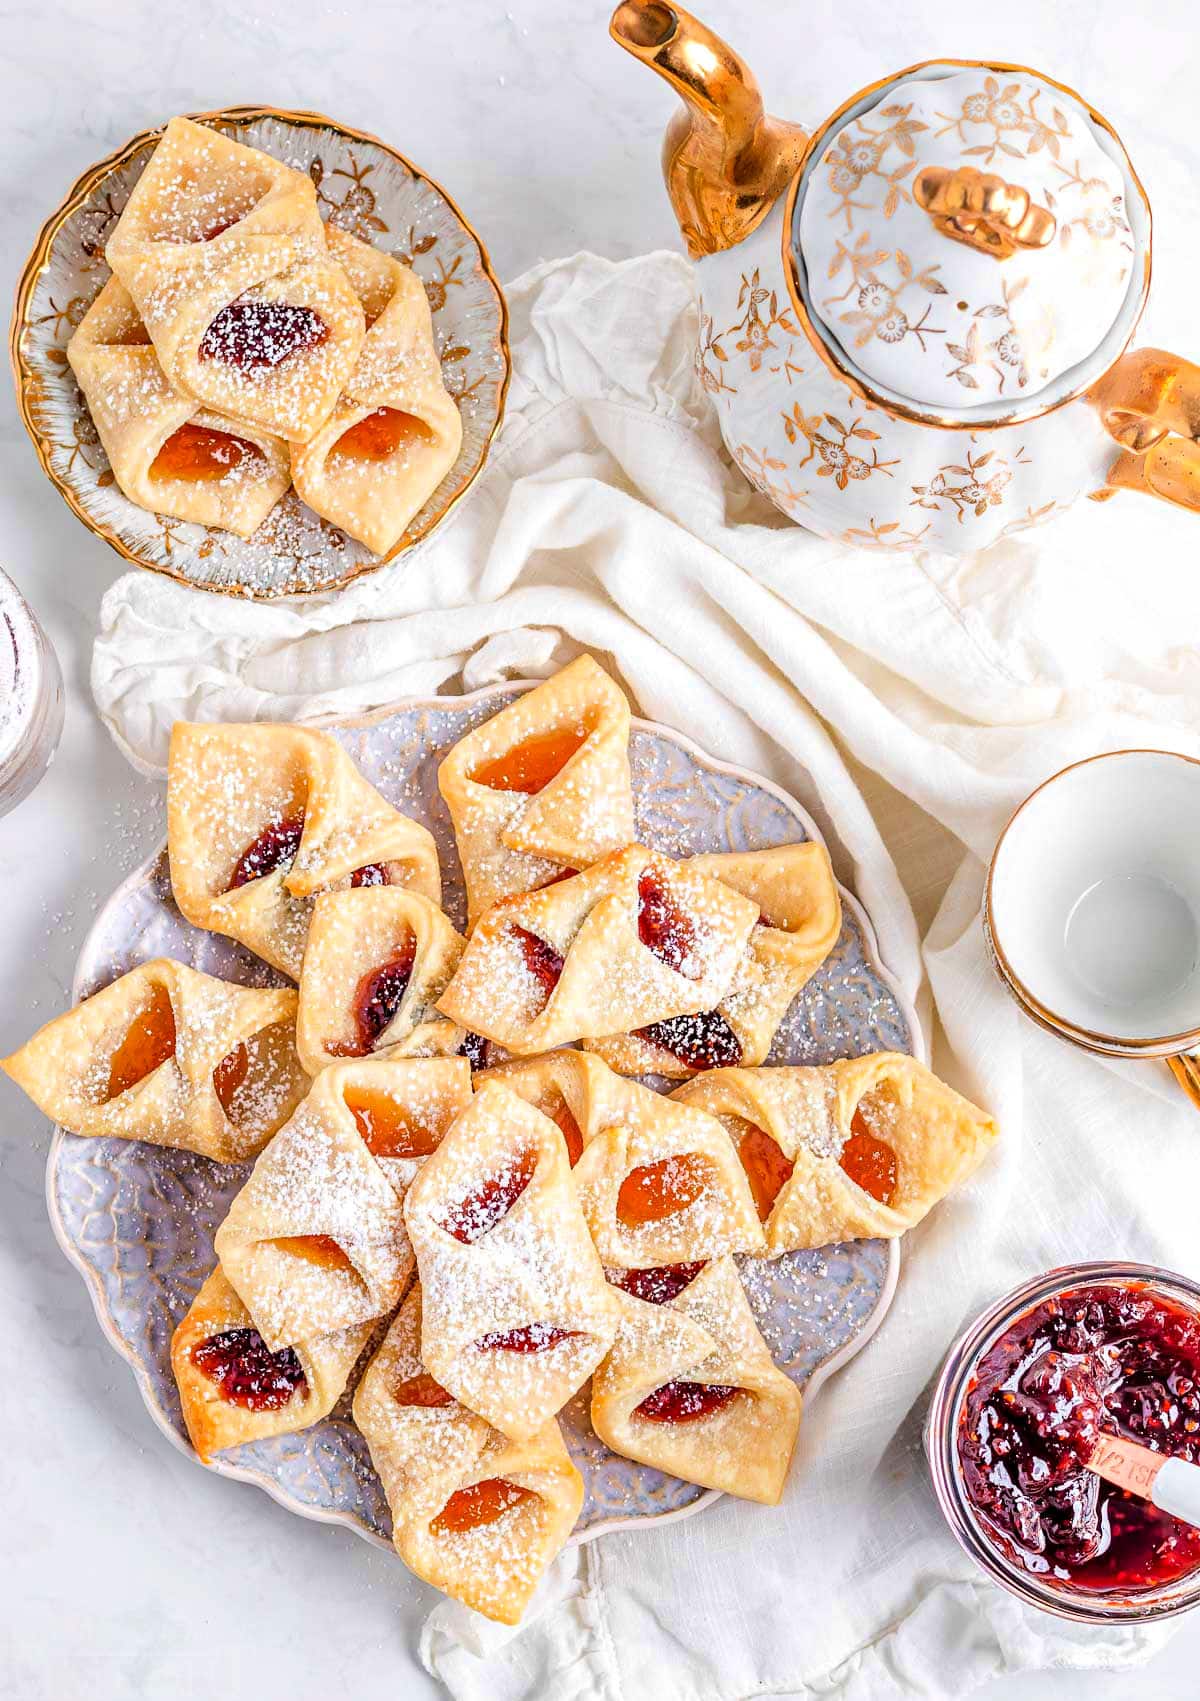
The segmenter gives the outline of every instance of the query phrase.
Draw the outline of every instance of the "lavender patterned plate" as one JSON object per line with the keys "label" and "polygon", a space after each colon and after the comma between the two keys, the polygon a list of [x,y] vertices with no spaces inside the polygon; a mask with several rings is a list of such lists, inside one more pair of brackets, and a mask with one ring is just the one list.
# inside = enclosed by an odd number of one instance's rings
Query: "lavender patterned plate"
{"label": "lavender patterned plate", "polygon": [[[150,1414],[173,1443],[190,1452],[169,1363],[170,1335],[214,1263],[211,1239],[248,1167],[218,1166],[191,1154],[137,1143],[79,1138],[58,1130],[48,1162],[47,1193],[52,1226],[64,1250],[85,1277],[103,1331],[133,1369]],[[860,1349],[880,1322],[894,1292],[899,1264],[898,1242],[864,1241],[742,1264],[745,1289],[777,1362],[807,1392]],[[708,758],[679,733],[635,720],[632,753],[639,832],[644,841],[673,855],[762,847],[820,836],[808,814],[774,785]],[[844,926],[835,950],[789,1011],[769,1061],[811,1064],[882,1049],[921,1051],[917,1018],[882,964],[870,922],[856,900],[843,890]],[[427,823],[439,843],[449,912],[461,926],[465,915],[461,874],[450,823],[436,786],[436,769],[446,749],[523,687],[493,687],[472,696],[418,701],[369,721],[331,728],[363,771],[393,803]],[[342,1523],[381,1545],[390,1541],[389,1510],[345,1400],[328,1419],[300,1434],[260,1441],[222,1454],[213,1467],[223,1474],[255,1483],[291,1510],[315,1519]],[[276,984],[275,973],[235,942],[190,927],[173,904],[164,849],[127,879],[102,909],[80,953],[74,997],[87,995],[139,962],[163,953],[244,984]],[[582,1398],[564,1413],[564,1429],[587,1489],[575,1541],[645,1520],[685,1516],[717,1497],[714,1493],[612,1455],[591,1432]]]}

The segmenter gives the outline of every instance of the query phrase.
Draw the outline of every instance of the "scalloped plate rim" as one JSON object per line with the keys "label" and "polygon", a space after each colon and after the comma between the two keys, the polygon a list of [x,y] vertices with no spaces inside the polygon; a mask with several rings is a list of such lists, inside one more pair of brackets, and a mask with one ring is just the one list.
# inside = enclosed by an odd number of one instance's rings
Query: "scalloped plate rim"
{"label": "scalloped plate rim", "polygon": [[[314,1522],[349,1529],[360,1538],[389,1553],[392,1543],[344,1511],[324,1509],[293,1499],[278,1481],[217,1457],[206,1467],[177,1431],[156,1399],[145,1367],[116,1330],[98,1274],[68,1234],[55,1197],[56,1159],[67,1131],[56,1125],[47,1157],[45,1192],[50,1227],[60,1248],[83,1279],[103,1335],[132,1372],[141,1398],[158,1429],[180,1454],[219,1476],[257,1486],[283,1509]],[[539,678],[495,682],[468,693],[404,699],[359,716],[327,715],[296,723],[318,728],[371,726],[398,714],[460,709],[494,695],[519,694],[545,682]],[[775,797],[801,824],[810,838],[827,849],[825,839],[812,816],[791,794],[764,776],[709,755],[694,739],[664,724],[632,716],[631,727],[677,744],[707,769],[747,782]],[[803,1392],[806,1408],[828,1378],[857,1355],[881,1326],[897,1290],[901,1258],[899,1238],[888,1241],[888,1262],[878,1300],[857,1334],[840,1346],[813,1371]],[[915,1007],[883,957],[873,923],[860,901],[838,880],[838,891],[862,931],[864,949],[894,997],[914,1042],[917,1060],[928,1062],[928,1043]],[[722,1497],[722,1491],[710,1489],[685,1506],[656,1514],[609,1517],[570,1535],[563,1551],[582,1546],[605,1534],[659,1526],[689,1518]],[[151,879],[167,845],[165,839],[105,898],[79,948],[72,983],[72,1001],[81,999],[81,968],[107,915],[129,893]],[[145,774],[161,777],[166,770],[138,760],[132,764]]]}

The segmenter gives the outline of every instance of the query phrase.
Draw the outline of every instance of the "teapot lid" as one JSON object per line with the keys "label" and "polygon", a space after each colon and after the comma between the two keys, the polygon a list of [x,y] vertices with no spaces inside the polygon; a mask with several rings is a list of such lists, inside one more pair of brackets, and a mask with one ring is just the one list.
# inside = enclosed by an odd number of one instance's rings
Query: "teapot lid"
{"label": "teapot lid", "polygon": [[1054,392],[1075,393],[1069,376],[1095,353],[1120,321],[1132,329],[1145,290],[1149,211],[1118,141],[1075,97],[1029,70],[925,65],[870,92],[835,117],[813,148],[799,186],[791,237],[805,306],[838,363],[897,401],[930,410],[985,410],[992,419],[1050,404]]}

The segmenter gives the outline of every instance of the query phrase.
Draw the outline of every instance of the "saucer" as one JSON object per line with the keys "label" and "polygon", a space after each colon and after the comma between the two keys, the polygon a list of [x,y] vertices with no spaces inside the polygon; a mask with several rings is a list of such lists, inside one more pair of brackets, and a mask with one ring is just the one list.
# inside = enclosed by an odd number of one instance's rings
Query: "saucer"
{"label": "saucer", "polygon": [[993,960],[1002,980],[1030,1016],[1052,1032],[1095,1052],[1120,1057],[1165,1057],[1200,1046],[1200,760],[1164,751],[1128,749],[1077,762],[1053,776],[1027,798],[1004,829],[993,855],[985,892],[984,927]]}

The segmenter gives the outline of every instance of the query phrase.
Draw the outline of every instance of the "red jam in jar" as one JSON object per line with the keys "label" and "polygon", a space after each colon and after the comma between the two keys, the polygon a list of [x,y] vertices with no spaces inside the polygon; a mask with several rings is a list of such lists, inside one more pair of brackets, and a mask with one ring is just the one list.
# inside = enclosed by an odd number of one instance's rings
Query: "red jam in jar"
{"label": "red jam in jar", "polygon": [[1166,1587],[1200,1568],[1200,1530],[1166,1514],[1148,1502],[1103,1480],[1084,1466],[1102,1432],[1122,1435],[1169,1456],[1200,1463],[1200,1317],[1140,1284],[1101,1283],[1055,1294],[1017,1318],[978,1361],[961,1407],[956,1442],[965,1496],[983,1533],[1009,1562],[1042,1579],[1088,1595],[1125,1597]]}

